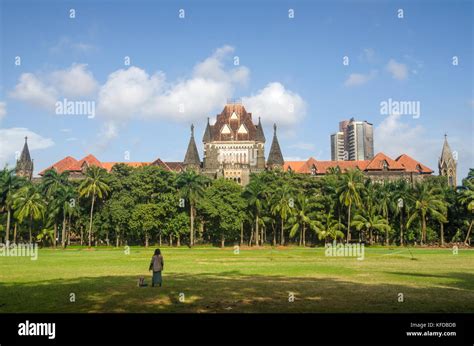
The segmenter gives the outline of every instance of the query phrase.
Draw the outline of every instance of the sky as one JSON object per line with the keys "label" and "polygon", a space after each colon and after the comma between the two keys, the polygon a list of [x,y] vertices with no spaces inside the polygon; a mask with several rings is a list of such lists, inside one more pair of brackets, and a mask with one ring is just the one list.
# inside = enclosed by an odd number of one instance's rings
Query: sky
{"label": "sky", "polygon": [[[0,167],[13,165],[26,135],[35,167],[35,174],[68,155],[79,159],[92,152],[100,161],[182,161],[189,141],[190,125],[194,123],[197,144],[202,159],[202,135],[209,116],[211,125],[229,98],[240,99],[256,121],[261,117],[267,139],[266,154],[271,144],[273,122],[277,124],[279,140],[285,160],[330,159],[330,134],[337,131],[339,121],[353,117],[373,123],[375,152],[383,152],[393,158],[405,153],[433,169],[436,173],[445,133],[458,163],[458,179],[462,179],[474,165],[473,1],[444,1],[271,1],[267,0],[239,1],[42,1],[0,0]],[[91,107],[88,111],[75,109],[72,115],[58,108],[66,102],[83,102]],[[381,105],[388,101],[410,104],[412,109],[383,111]]]}

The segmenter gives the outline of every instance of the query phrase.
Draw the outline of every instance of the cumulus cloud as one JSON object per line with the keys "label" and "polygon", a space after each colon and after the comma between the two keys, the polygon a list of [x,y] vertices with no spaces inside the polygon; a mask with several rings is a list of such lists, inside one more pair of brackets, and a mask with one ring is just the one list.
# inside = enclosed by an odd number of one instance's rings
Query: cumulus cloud
{"label": "cumulus cloud", "polygon": [[87,70],[87,65],[83,64],[73,64],[70,68],[62,70],[56,70],[46,74],[23,73],[20,77],[19,81],[15,87],[9,94],[10,97],[48,110],[54,110],[55,104],[61,97],[83,98],[88,96],[93,97],[98,85],[91,72]]}
{"label": "cumulus cloud", "polygon": [[32,73],[23,73],[20,77],[18,83],[12,92],[8,95],[13,98],[30,104],[34,106],[37,106],[51,110],[54,109],[54,105],[57,100],[57,91],[52,87],[47,85]]}
{"label": "cumulus cloud", "polygon": [[387,71],[391,73],[393,78],[399,80],[404,80],[408,78],[408,68],[406,64],[400,63],[393,59],[391,59],[388,63],[386,67]]}
{"label": "cumulus cloud", "polygon": [[413,119],[407,117],[407,122],[403,121],[403,115],[394,114],[388,116],[376,127],[374,136],[375,140],[375,152],[383,152],[394,159],[404,153],[427,165],[432,169],[435,169],[435,160],[439,155],[441,148],[440,139],[434,139],[426,134],[426,129],[420,124],[415,125],[409,124],[415,122]]}
{"label": "cumulus cloud", "polygon": [[26,128],[7,128],[1,129],[0,127],[0,167],[4,167],[8,163],[14,165],[16,161],[16,158],[24,143],[24,137],[28,136],[28,144],[30,151],[48,148],[54,145],[53,139],[43,137],[40,135]]}
{"label": "cumulus cloud", "polygon": [[262,89],[258,91],[258,93],[249,97],[243,97],[242,101],[248,111],[261,117],[263,122],[274,122],[281,126],[292,126],[299,122],[306,114],[306,104],[301,96],[287,89],[280,83],[276,82],[272,82]]}
{"label": "cumulus cloud", "polygon": [[353,73],[349,75],[349,76],[344,83],[344,85],[350,87],[363,85],[367,83],[369,81],[376,76],[377,72],[373,69],[371,72],[367,74]]}
{"label": "cumulus cloud", "polygon": [[82,97],[92,95],[97,90],[98,84],[91,72],[87,70],[87,64],[74,64],[68,69],[54,71],[51,75],[51,84],[63,95],[67,97]]}
{"label": "cumulus cloud", "polygon": [[235,49],[230,46],[225,46],[218,49],[209,57],[195,65],[191,76],[187,79],[179,80],[175,82],[167,82],[165,73],[160,71],[150,75],[144,70],[137,67],[132,67],[116,71],[110,74],[106,82],[99,91],[98,114],[114,118],[131,118],[136,116],[148,118],[170,118],[174,120],[191,120],[207,114],[223,104],[233,93],[236,86],[246,84],[250,72],[247,67],[225,68],[225,61]]}

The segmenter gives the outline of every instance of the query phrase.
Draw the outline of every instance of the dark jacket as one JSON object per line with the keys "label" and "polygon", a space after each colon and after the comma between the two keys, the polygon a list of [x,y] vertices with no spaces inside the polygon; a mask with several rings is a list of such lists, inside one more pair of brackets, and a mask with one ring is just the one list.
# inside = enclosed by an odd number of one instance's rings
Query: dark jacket
{"label": "dark jacket", "polygon": [[164,263],[162,255],[154,255],[151,260],[149,268],[149,270],[153,270],[153,272],[157,272],[162,271],[164,267]]}

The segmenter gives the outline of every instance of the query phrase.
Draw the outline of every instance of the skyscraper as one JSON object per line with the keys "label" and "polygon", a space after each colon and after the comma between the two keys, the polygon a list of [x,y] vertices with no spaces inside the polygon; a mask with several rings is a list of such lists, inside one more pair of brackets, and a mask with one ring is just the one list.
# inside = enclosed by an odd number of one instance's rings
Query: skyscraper
{"label": "skyscraper", "polygon": [[[374,126],[366,121],[356,121],[353,117],[349,120],[341,121],[339,124],[339,132],[331,135],[331,158],[333,161],[344,160],[371,160],[374,156],[373,127]],[[344,148],[341,155],[341,145]]]}
{"label": "skyscraper", "polygon": [[348,159],[344,157],[345,150],[344,145],[344,133],[342,132],[337,132],[331,135],[331,160],[334,161],[342,161],[346,159]]}

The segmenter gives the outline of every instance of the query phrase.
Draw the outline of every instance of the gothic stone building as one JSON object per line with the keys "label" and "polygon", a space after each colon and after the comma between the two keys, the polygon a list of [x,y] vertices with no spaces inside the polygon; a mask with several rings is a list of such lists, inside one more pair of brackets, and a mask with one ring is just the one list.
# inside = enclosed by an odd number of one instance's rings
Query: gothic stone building
{"label": "gothic stone building", "polygon": [[32,180],[34,166],[30,154],[27,141],[28,137],[25,137],[25,142],[21,153],[19,158],[16,163],[16,167],[15,171],[17,176],[21,176],[27,178],[28,180]]}
{"label": "gothic stone building", "polygon": [[[201,162],[194,136],[194,126],[191,126],[191,135],[186,153],[183,162],[166,162],[158,158],[150,162],[102,162],[90,154],[79,160],[68,156],[50,166],[39,173],[41,177],[48,169],[54,169],[60,173],[65,171],[69,171],[71,179],[83,179],[86,168],[92,165],[101,167],[110,172],[115,164],[122,163],[132,167],[153,166],[158,166],[168,171],[179,172],[186,170],[194,170],[211,178],[223,177],[237,182],[242,185],[246,185],[249,181],[250,174],[261,172],[267,169],[280,169],[297,173],[311,175],[316,177],[325,175],[331,168],[339,168],[342,172],[351,169],[358,169],[375,181],[403,179],[414,182],[432,175],[433,170],[404,153],[394,160],[383,153],[379,153],[369,160],[347,161],[323,161],[310,158],[304,161],[284,161],[274,124],[274,133],[267,160],[265,161],[265,146],[266,140],[260,119],[255,123],[251,113],[247,112],[242,103],[228,102],[221,113],[217,115],[215,123],[211,126],[209,119],[202,139],[204,148],[203,157]],[[439,162],[439,174],[448,177],[448,182],[451,187],[456,187],[456,163],[446,137]],[[16,167],[17,174],[31,179],[33,172],[33,162],[30,155],[26,138],[25,143]]]}
{"label": "gothic stone building", "polygon": [[454,158],[453,154],[447,140],[447,135],[445,135],[445,139],[442,150],[441,156],[438,161],[439,175],[446,176],[448,181],[448,185],[452,187],[457,187],[456,176],[457,163]]}
{"label": "gothic stone building", "polygon": [[269,168],[283,167],[284,162],[276,133],[276,125],[274,125],[274,135],[268,159],[265,163],[265,144],[266,140],[260,118],[255,125],[251,113],[247,112],[243,105],[233,102],[226,105],[221,113],[217,115],[214,125],[210,125],[209,117],[203,137],[204,154],[202,163],[194,140],[194,127],[191,125],[191,137],[183,164],[186,169],[194,169],[211,178],[223,177],[237,182],[243,185],[248,184],[251,173],[257,173]]}

